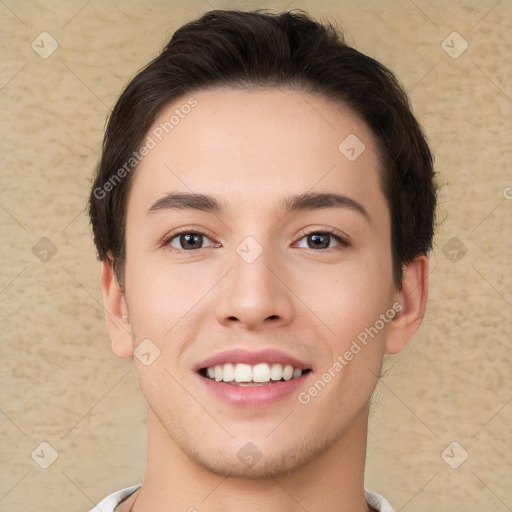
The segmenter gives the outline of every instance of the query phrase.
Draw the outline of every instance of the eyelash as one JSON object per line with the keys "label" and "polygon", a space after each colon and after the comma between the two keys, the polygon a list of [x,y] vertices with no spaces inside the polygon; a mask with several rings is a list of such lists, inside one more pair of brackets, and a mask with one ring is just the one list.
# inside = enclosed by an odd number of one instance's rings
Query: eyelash
{"label": "eyelash", "polygon": [[[198,230],[188,229],[183,229],[178,231],[177,231],[164,238],[161,245],[164,247],[169,248],[174,251],[185,253],[192,253],[204,248],[203,246],[199,249],[193,249],[189,250],[176,248],[170,245],[173,240],[183,235],[191,234],[192,235],[201,235],[207,239],[211,240],[211,238],[203,232]],[[212,244],[214,246],[216,245],[213,241]]]}
{"label": "eyelash", "polygon": [[320,235],[329,235],[337,242],[337,246],[324,249],[317,249],[307,248],[316,252],[329,252],[335,250],[339,250],[351,247],[349,239],[341,235],[337,230],[331,229],[323,229],[321,230],[312,230],[308,232],[302,234],[296,243],[311,235],[315,234]]}
{"label": "eyelash", "polygon": [[[315,252],[330,252],[334,250],[339,250],[351,247],[351,244],[348,239],[342,236],[335,229],[324,229],[320,230],[312,230],[303,234],[294,244],[295,244],[313,234],[322,235],[330,235],[338,244],[337,246],[323,249],[317,249],[307,248]],[[162,246],[169,247],[173,250],[186,253],[192,253],[198,250],[208,248],[206,247],[202,247],[198,249],[192,249],[188,250],[175,248],[170,246],[172,241],[182,235],[186,234],[201,235],[207,238],[211,241],[211,238],[203,232],[198,230],[184,229],[167,236],[162,242]],[[214,247],[219,245],[212,241],[212,246]]]}

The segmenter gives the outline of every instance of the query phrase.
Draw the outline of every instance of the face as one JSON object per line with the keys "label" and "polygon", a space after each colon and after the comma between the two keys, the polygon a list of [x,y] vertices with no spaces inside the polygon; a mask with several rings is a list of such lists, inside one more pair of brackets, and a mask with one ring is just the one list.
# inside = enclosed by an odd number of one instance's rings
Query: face
{"label": "face", "polygon": [[166,133],[160,128],[189,98],[172,103],[161,114],[148,134],[156,143],[137,167],[128,201],[126,231],[125,301],[135,348],[139,345],[160,356],[147,366],[135,358],[141,388],[149,405],[149,422],[165,433],[160,441],[178,448],[202,466],[217,474],[255,478],[293,471],[341,442],[356,420],[367,415],[367,405],[377,380],[398,294],[392,275],[390,214],[380,185],[375,141],[365,123],[349,109],[307,93],[273,89],[246,91],[218,89],[193,94],[197,104]]}

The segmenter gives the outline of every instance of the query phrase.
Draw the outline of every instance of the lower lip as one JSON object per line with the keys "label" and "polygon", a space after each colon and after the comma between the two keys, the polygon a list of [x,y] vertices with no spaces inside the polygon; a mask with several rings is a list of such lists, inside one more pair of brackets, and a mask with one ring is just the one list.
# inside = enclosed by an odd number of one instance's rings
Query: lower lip
{"label": "lower lip", "polygon": [[301,387],[312,372],[309,372],[302,376],[288,381],[281,381],[266,385],[256,386],[239,386],[216,381],[208,378],[203,377],[198,374],[198,377],[208,390],[220,399],[233,406],[244,407],[257,407],[271,404],[291,395]]}

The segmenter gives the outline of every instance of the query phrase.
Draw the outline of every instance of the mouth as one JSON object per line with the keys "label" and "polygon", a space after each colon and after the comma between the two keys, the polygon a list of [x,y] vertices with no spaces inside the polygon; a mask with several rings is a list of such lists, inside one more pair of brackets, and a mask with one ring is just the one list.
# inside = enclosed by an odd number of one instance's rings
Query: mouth
{"label": "mouth", "polygon": [[294,355],[270,347],[261,349],[256,352],[240,348],[235,348],[213,355],[198,363],[194,370],[202,386],[210,396],[221,401],[230,406],[238,408],[253,408],[264,407],[276,404],[283,400],[290,400],[301,386],[306,386],[314,372],[314,366],[310,363],[300,359]]}
{"label": "mouth", "polygon": [[252,387],[271,386],[280,382],[285,382],[298,379],[312,371],[308,368],[302,368],[287,364],[286,365],[275,362],[264,362],[253,365],[242,363],[226,363],[202,368],[198,370],[198,374],[202,377],[209,380],[234,386],[247,387]]}

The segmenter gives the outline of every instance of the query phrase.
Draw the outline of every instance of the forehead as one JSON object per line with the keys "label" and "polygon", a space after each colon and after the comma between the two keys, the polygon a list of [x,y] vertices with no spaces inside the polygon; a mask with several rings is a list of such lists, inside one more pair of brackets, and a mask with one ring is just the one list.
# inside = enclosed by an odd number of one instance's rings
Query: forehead
{"label": "forehead", "polygon": [[315,189],[324,192],[343,191],[373,200],[383,200],[379,179],[379,164],[373,135],[363,120],[346,106],[309,93],[286,89],[260,89],[244,90],[220,89],[198,91],[175,100],[161,111],[147,135],[148,146],[153,146],[140,163],[133,178],[131,195],[153,199],[174,190],[216,195],[225,199],[222,203],[242,206],[254,201],[262,208],[285,195],[298,194]]}

